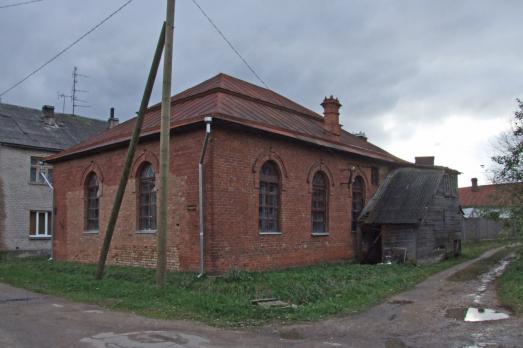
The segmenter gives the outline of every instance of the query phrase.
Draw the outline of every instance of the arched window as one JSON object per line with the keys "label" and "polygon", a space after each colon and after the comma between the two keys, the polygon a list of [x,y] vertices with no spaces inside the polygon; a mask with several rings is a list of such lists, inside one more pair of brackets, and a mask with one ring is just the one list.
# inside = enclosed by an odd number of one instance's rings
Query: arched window
{"label": "arched window", "polygon": [[90,173],[87,177],[85,185],[85,231],[97,231],[99,228],[99,183],[97,175],[94,173]]}
{"label": "arched window", "polygon": [[279,171],[275,163],[271,161],[267,161],[263,165],[260,171],[259,200],[259,232],[279,232],[280,196],[280,176]]}
{"label": "arched window", "polygon": [[364,207],[365,199],[364,194],[365,190],[365,186],[363,178],[361,176],[357,176],[354,181],[352,185],[352,224],[351,228],[353,232],[356,232],[358,224],[357,220],[362,211]]}
{"label": "arched window", "polygon": [[156,201],[155,178],[154,169],[150,163],[145,163],[142,167],[139,173],[138,192],[139,192],[138,201],[138,205],[139,215],[138,220],[139,230],[156,230]]}
{"label": "arched window", "polygon": [[323,172],[319,171],[314,175],[312,183],[312,200],[311,207],[312,229],[312,233],[323,233],[327,232],[328,214],[328,179]]}

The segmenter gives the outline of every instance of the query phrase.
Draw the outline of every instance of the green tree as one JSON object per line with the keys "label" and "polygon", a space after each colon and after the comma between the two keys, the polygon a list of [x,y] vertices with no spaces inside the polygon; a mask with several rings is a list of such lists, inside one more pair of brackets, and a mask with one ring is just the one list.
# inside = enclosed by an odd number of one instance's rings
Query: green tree
{"label": "green tree", "polygon": [[509,186],[512,204],[510,208],[510,214],[520,233],[523,225],[523,102],[517,98],[518,109],[514,113],[514,119],[511,123],[511,130],[502,134],[498,140],[497,153],[492,159],[494,163],[493,171],[493,182],[497,183],[514,184]]}

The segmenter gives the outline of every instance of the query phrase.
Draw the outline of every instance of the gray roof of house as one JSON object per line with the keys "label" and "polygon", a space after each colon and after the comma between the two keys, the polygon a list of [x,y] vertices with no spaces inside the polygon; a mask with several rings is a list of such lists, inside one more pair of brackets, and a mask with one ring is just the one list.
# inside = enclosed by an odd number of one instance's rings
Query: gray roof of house
{"label": "gray roof of house", "polygon": [[56,125],[52,126],[45,123],[43,119],[43,115],[42,110],[8,104],[0,103],[0,144],[46,149],[54,151],[62,150],[90,137],[106,130],[107,126],[106,121],[68,114],[55,113]]}
{"label": "gray roof of house", "polygon": [[370,224],[416,224],[421,222],[428,207],[431,203],[433,197],[436,193],[445,172],[443,169],[400,168],[389,174],[374,196],[369,202],[362,212],[359,218],[361,223]]}

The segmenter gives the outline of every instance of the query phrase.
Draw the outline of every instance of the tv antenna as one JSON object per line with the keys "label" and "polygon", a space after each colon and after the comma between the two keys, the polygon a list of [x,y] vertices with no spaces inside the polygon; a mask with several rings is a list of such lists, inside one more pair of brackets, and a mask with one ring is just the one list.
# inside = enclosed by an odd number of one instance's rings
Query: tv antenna
{"label": "tv antenna", "polygon": [[58,99],[62,99],[62,113],[65,113],[66,99],[71,99],[72,97],[71,95],[67,95],[58,91],[57,93]]}
{"label": "tv antenna", "polygon": [[89,76],[78,73],[78,68],[75,66],[73,70],[73,83],[71,97],[70,95],[72,102],[72,114],[75,115],[76,113],[76,109],[79,108],[87,108],[91,106],[86,103],[88,102],[79,98],[78,99],[78,94],[81,93],[88,93],[88,91],[86,90],[78,89],[77,86],[79,82],[79,78],[89,78],[87,77]]}

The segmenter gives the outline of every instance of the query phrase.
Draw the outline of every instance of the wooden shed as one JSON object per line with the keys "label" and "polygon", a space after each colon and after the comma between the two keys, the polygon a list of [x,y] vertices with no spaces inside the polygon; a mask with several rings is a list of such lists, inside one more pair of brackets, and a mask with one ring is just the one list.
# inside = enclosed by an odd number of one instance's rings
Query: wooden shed
{"label": "wooden shed", "polygon": [[417,263],[435,262],[448,256],[459,254],[461,249],[461,237],[462,215],[459,203],[457,187],[457,176],[459,172],[443,167],[417,168],[401,168],[391,172],[362,212],[359,218],[359,228],[360,258],[362,262],[370,263],[387,262],[392,259]]}

